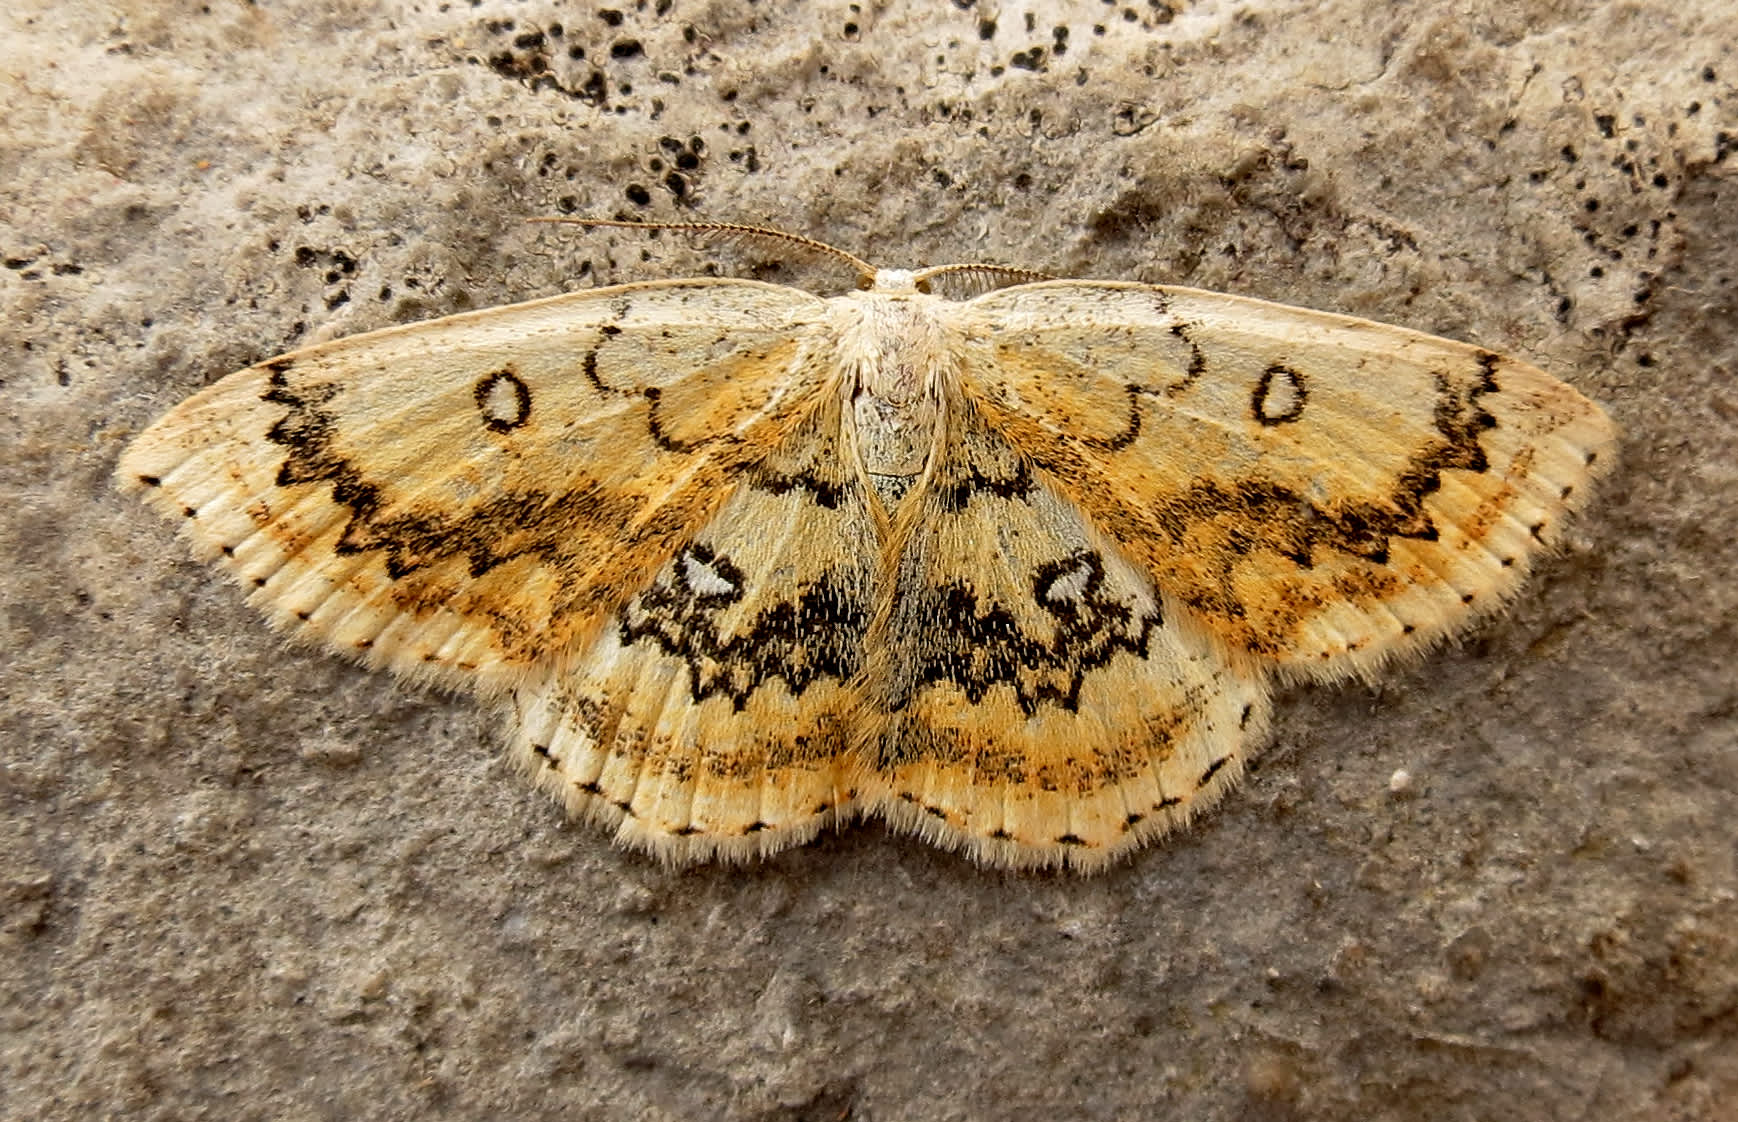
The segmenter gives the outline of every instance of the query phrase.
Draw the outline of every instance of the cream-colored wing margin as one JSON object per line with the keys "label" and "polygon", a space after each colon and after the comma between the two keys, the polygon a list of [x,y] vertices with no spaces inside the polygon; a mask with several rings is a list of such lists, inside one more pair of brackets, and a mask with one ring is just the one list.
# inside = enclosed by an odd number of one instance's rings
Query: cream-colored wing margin
{"label": "cream-colored wing margin", "polygon": [[839,397],[828,395],[802,429],[749,472],[716,518],[684,545],[586,650],[541,668],[512,693],[513,752],[542,786],[577,814],[616,828],[618,840],[672,861],[761,856],[804,840],[851,808],[846,752],[864,635],[874,604],[879,531],[841,430]]}
{"label": "cream-colored wing margin", "polygon": [[863,724],[857,729],[858,791],[861,808],[945,845],[965,847],[978,861],[1005,866],[1054,865],[1089,870],[1192,819],[1237,781],[1249,749],[1265,735],[1269,709],[1262,664],[1221,650],[1155,589],[1153,580],[963,403],[951,402],[950,433],[926,482],[898,511],[893,537],[892,597],[870,631]]}
{"label": "cream-colored wing margin", "polygon": [[1196,290],[1115,283],[1052,282],[1001,290],[957,307],[964,384],[992,427],[1013,443],[1224,644],[1324,679],[1363,670],[1445,635],[1510,594],[1566,513],[1582,505],[1590,479],[1611,463],[1616,434],[1604,412],[1572,389],[1529,365],[1471,346],[1372,322]]}
{"label": "cream-colored wing margin", "polygon": [[196,546],[253,589],[251,599],[288,630],[401,672],[504,687],[588,640],[721,508],[741,474],[801,425],[833,371],[822,300],[793,289],[746,281],[694,280],[604,288],[370,333],[298,351],[231,375],[177,407],[129,446],[117,471],[123,488],[144,489],[162,512],[182,519]]}

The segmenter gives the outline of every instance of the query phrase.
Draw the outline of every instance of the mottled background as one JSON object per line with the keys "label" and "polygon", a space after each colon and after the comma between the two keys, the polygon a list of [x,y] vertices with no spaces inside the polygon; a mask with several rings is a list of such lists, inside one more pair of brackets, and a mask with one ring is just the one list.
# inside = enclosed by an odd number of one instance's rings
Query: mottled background
{"label": "mottled background", "polygon": [[[0,728],[0,1114],[7,1118],[1144,1119],[1717,1119],[1738,1116],[1738,634],[1738,19],[1729,0],[1324,0],[738,2],[200,3],[23,0],[0,13],[0,531],[4,617]],[[1621,468],[1509,615],[1371,687],[1291,691],[1249,782],[1192,832],[1092,880],[995,873],[875,827],[851,829],[757,867],[670,873],[571,824],[502,762],[480,710],[281,643],[218,575],[189,561],[169,526],[109,488],[117,452],[144,424],[219,375],[308,341],[590,285],[706,271],[835,285],[850,278],[780,260],[783,250],[525,226],[523,217],[567,213],[769,221],[894,265],[984,258],[1063,274],[1185,283],[1377,318],[1477,342],[1545,366],[1607,405],[1625,431]]]}

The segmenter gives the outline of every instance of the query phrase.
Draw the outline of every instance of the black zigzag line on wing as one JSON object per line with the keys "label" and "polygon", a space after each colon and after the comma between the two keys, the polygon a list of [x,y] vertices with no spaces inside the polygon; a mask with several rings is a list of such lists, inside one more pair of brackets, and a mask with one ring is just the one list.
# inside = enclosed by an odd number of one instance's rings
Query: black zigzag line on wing
{"label": "black zigzag line on wing", "polygon": [[[1049,617],[1054,631],[1048,640],[1030,635],[1007,607],[985,600],[960,581],[905,591],[906,602],[895,609],[901,617],[927,623],[922,644],[913,644],[911,664],[900,668],[888,704],[894,713],[905,709],[923,689],[939,684],[955,686],[975,705],[996,685],[1012,686],[1022,711],[1030,715],[1046,704],[1077,712],[1084,679],[1121,652],[1144,659],[1152,630],[1163,623],[1158,606],[1143,611],[1105,594],[1104,561],[1097,551],[1082,549],[1060,560],[1039,566],[1030,574],[1033,599]],[[1078,583],[1077,592],[1062,593],[1065,581]]]}
{"label": "black zigzag line on wing", "polygon": [[[799,587],[791,599],[777,602],[724,634],[723,614],[742,600],[747,579],[731,559],[699,543],[683,549],[669,568],[624,611],[619,633],[623,646],[646,641],[687,664],[694,700],[723,695],[740,712],[754,692],[772,680],[783,679],[792,694],[799,695],[820,680],[848,681],[861,666],[861,642],[870,614],[864,591],[828,577]],[[702,588],[688,576],[691,569],[706,572],[710,587]]]}
{"label": "black zigzag line on wing", "polygon": [[1479,357],[1480,378],[1461,390],[1447,374],[1435,375],[1437,398],[1432,422],[1440,440],[1420,452],[1399,474],[1385,502],[1326,504],[1316,502],[1295,490],[1263,480],[1229,485],[1209,478],[1199,482],[1150,513],[1175,540],[1183,540],[1192,524],[1205,520],[1262,527],[1262,540],[1238,542],[1245,550],[1258,545],[1278,551],[1304,568],[1312,567],[1317,549],[1330,548],[1385,564],[1391,538],[1435,541],[1439,531],[1422,504],[1441,487],[1443,472],[1453,469],[1484,473],[1490,465],[1479,438],[1498,423],[1478,399],[1499,390],[1495,371],[1501,357],[1487,351]]}
{"label": "black zigzag line on wing", "polygon": [[551,562],[564,555],[564,546],[579,526],[621,526],[632,519],[634,506],[589,481],[565,490],[535,488],[508,490],[460,515],[432,512],[383,515],[387,502],[384,489],[336,449],[337,420],[327,407],[340,388],[327,382],[293,387],[288,376],[295,364],[292,358],[269,363],[269,387],[261,399],[286,407],[287,413],[267,432],[267,439],[286,450],[276,478],[277,486],[330,483],[334,501],[350,509],[349,521],[337,547],[339,553],[383,552],[387,574],[395,580],[451,557],[465,557],[471,577],[480,577],[501,564],[527,555]]}
{"label": "black zigzag line on wing", "polygon": [[[678,540],[685,529],[680,511],[659,509],[646,520],[638,502],[585,479],[566,489],[537,487],[505,489],[459,514],[430,509],[384,513],[389,505],[387,487],[371,479],[337,448],[338,420],[329,405],[341,388],[330,382],[293,383],[290,374],[297,362],[289,357],[265,364],[270,376],[262,400],[285,407],[286,413],[265,436],[286,451],[275,480],[278,486],[330,483],[334,501],[351,511],[336,551],[343,554],[382,552],[387,575],[395,581],[451,558],[463,557],[473,579],[517,558],[531,557],[557,568],[571,556],[571,542],[637,523],[636,538]],[[519,381],[519,411],[529,415],[532,390]]]}

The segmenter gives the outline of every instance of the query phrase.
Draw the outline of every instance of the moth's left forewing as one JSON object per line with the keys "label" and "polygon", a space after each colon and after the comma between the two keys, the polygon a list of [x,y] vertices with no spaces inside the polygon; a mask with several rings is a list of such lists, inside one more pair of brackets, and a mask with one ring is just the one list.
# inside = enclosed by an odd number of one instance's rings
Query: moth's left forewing
{"label": "moth's left forewing", "polygon": [[127,449],[117,474],[123,488],[144,488],[160,510],[181,520],[194,543],[252,589],[253,600],[292,633],[407,673],[505,684],[588,637],[715,513],[744,471],[800,424],[830,376],[822,301],[796,290],[751,282],[692,280],[594,290],[355,336],[283,356],[225,378],[160,419]]}
{"label": "moth's left forewing", "polygon": [[962,380],[988,421],[1020,448],[1227,647],[1294,671],[1328,677],[1369,668],[1457,629],[1473,614],[1501,603],[1613,455],[1614,430],[1602,411],[1575,391],[1531,366],[1471,346],[1377,323],[1196,290],[1125,284],[1055,282],[1002,290],[960,306]]}

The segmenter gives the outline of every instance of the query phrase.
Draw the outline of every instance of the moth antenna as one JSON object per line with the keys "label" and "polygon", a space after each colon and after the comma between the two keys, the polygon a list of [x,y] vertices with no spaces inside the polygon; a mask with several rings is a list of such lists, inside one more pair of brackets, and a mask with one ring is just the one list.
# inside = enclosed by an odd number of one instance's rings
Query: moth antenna
{"label": "moth antenna", "polygon": [[877,271],[875,267],[848,252],[813,238],[772,228],[725,222],[669,222],[561,217],[535,217],[525,221],[541,224],[570,224],[588,228],[602,227],[647,230],[662,230],[706,234],[720,234],[732,237],[759,238],[790,243],[831,256],[847,264],[858,273],[860,280],[866,282],[872,279]]}
{"label": "moth antenna", "polygon": [[922,286],[936,277],[962,275],[979,278],[999,279],[1016,283],[1031,283],[1058,279],[1050,274],[1014,267],[985,263],[956,263],[925,268],[917,271],[913,279]]}

